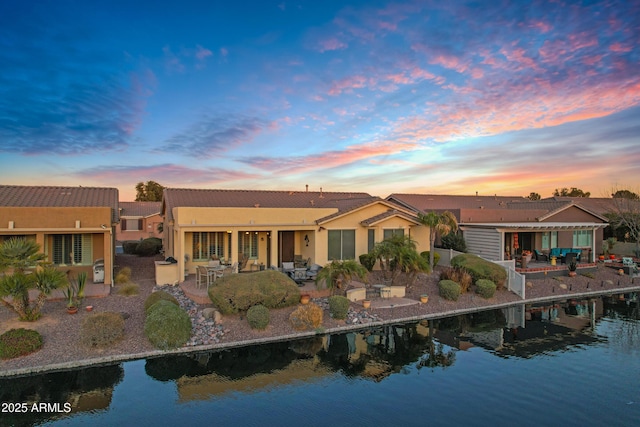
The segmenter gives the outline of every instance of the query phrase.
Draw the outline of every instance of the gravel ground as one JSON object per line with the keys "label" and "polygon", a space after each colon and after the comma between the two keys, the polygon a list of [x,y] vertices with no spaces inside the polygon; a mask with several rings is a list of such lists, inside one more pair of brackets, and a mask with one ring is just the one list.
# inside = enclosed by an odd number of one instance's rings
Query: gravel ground
{"label": "gravel ground", "polygon": [[[13,370],[30,369],[38,370],[47,365],[88,360],[113,356],[144,354],[155,350],[143,334],[144,316],[143,302],[154,289],[154,259],[123,255],[117,257],[116,263],[119,269],[128,265],[132,270],[132,281],[140,285],[140,295],[128,297],[117,295],[117,287],[112,289],[111,295],[97,299],[88,299],[85,304],[94,304],[94,312],[112,311],[125,313],[125,339],[106,349],[93,349],[82,346],[79,341],[80,323],[89,313],[82,311],[75,315],[67,315],[63,301],[50,301],[45,304],[42,318],[35,322],[19,322],[13,312],[4,307],[0,308],[0,333],[12,328],[23,328],[37,329],[44,337],[44,346],[40,351],[20,358],[0,361],[0,376]],[[428,303],[402,307],[373,309],[365,311],[359,303],[352,303],[349,318],[345,320],[334,320],[326,310],[323,325],[325,330],[340,329],[378,321],[386,322],[453,314],[461,310],[479,310],[491,306],[521,302],[518,296],[505,290],[497,292],[491,300],[485,300],[472,293],[463,294],[457,302],[446,301],[438,296],[437,285],[439,274],[437,269],[433,274],[420,274],[413,283],[407,283],[405,277],[393,284],[407,284],[406,297],[417,300],[422,293],[430,296]],[[527,299],[549,298],[560,299],[583,292],[604,292],[631,286],[640,287],[640,280],[617,275],[615,270],[601,266],[594,273],[594,279],[583,276],[531,280],[527,282]],[[288,318],[295,307],[270,311],[271,318],[269,326],[263,331],[252,330],[242,315],[224,316],[220,325],[215,325],[215,333],[211,332],[211,341],[192,340],[191,345],[210,344],[218,347],[251,340],[268,340],[275,337],[288,337],[296,333],[289,325]],[[188,307],[194,320],[194,330],[202,309],[207,306]],[[322,299],[313,301],[322,305]]]}

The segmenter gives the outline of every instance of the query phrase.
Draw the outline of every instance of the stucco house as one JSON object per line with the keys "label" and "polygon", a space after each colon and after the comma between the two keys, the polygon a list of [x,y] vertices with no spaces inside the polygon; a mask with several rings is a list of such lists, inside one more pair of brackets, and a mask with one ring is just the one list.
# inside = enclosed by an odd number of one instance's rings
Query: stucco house
{"label": "stucco house", "polygon": [[162,221],[161,210],[162,202],[127,202],[119,201],[120,221],[116,229],[116,240],[120,242],[130,240],[139,240],[154,237],[161,238],[162,234],[158,230],[158,226]]}
{"label": "stucco house", "polygon": [[407,234],[417,241],[419,250],[428,250],[428,230],[419,224],[411,211],[380,198],[364,193],[346,193],[315,191],[275,191],[186,189],[166,188],[163,196],[162,213],[164,224],[163,242],[166,256],[172,256],[177,262],[178,271],[194,274],[198,265],[205,265],[213,255],[235,263],[243,256],[249,259],[244,271],[281,267],[283,263],[300,258],[322,266],[333,259],[358,259],[359,255],[367,253],[374,244],[395,233]]}
{"label": "stucco house", "polygon": [[592,262],[602,249],[603,228],[608,225],[605,217],[587,208],[575,200],[558,200],[552,199],[532,201],[522,197],[490,196],[463,196],[412,194],[392,194],[386,199],[415,212],[450,211],[455,215],[458,221],[469,252],[483,257],[487,259],[500,261],[510,259],[526,250],[547,253],[553,248],[574,248],[581,249],[583,262]]}
{"label": "stucco house", "polygon": [[39,243],[48,260],[61,269],[73,273],[84,271],[88,273],[89,280],[93,279],[93,265],[96,260],[104,259],[104,284],[112,284],[113,275],[115,237],[115,227],[119,220],[118,211],[118,190],[114,188],[33,186],[23,186],[1,185],[0,190],[0,239],[3,241],[12,237],[23,237],[34,240]]}

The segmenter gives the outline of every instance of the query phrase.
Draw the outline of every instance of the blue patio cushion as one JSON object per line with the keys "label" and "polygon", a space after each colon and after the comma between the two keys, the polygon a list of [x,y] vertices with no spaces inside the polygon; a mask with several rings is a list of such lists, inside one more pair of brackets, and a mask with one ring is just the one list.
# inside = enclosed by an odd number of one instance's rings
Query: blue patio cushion
{"label": "blue patio cushion", "polygon": [[554,256],[558,258],[565,257],[567,253],[576,253],[580,255],[582,250],[581,249],[573,248],[552,248],[550,251],[549,256]]}

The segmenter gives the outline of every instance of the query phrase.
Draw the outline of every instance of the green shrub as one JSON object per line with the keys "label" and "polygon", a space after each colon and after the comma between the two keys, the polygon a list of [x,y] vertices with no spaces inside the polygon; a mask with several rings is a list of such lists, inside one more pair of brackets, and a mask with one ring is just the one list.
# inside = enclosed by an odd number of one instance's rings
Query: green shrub
{"label": "green shrub", "polygon": [[23,328],[11,329],[1,335],[0,336],[0,359],[8,359],[23,356],[34,352],[40,349],[43,344],[42,336],[37,331]]}
{"label": "green shrub", "polygon": [[165,350],[183,346],[189,339],[191,335],[191,321],[186,311],[182,309],[178,306],[168,301],[162,300],[153,305],[151,310],[148,311],[144,327],[144,333],[152,344],[157,348]]}
{"label": "green shrub", "polygon": [[164,291],[157,291],[150,294],[147,298],[144,303],[145,313],[149,314],[148,313],[149,309],[156,303],[162,300],[171,302],[177,306],[179,306],[179,302],[175,297],[168,293]]}
{"label": "green shrub", "polygon": [[459,284],[451,280],[441,280],[438,284],[439,291],[439,295],[445,299],[453,301],[457,301],[461,293],[461,289]]}
{"label": "green shrub", "polygon": [[504,268],[498,265],[472,254],[462,254],[455,257],[451,260],[451,265],[457,267],[465,269],[472,277],[474,281],[482,279],[487,279],[493,281],[496,285],[498,290],[501,290],[505,285],[507,276]]}
{"label": "green shrub", "polygon": [[334,296],[329,297],[328,301],[329,303],[329,311],[332,318],[337,319],[346,319],[350,303],[349,299],[343,296],[334,295]]}
{"label": "green shrub", "polygon": [[228,275],[216,281],[215,285],[209,288],[209,298],[222,314],[231,314],[246,311],[251,307],[260,304],[270,309],[286,307],[296,305],[300,299],[300,291],[296,283],[286,275],[273,269],[254,273]]}
{"label": "green shrub", "polygon": [[373,271],[373,269],[375,265],[376,259],[374,255],[369,253],[365,254],[361,254],[359,257],[360,264],[362,264],[369,272]]}
{"label": "green shrub", "polygon": [[126,254],[130,254],[132,255],[136,254],[136,250],[139,243],[139,241],[126,241],[122,243],[123,248],[123,252]]}
{"label": "green shrub", "polygon": [[461,289],[461,293],[466,293],[470,287],[473,282],[471,275],[464,269],[460,268],[447,267],[442,270],[440,274],[440,280],[451,280],[459,284]]}
{"label": "green shrub", "polygon": [[151,256],[155,255],[159,253],[162,247],[162,240],[156,237],[152,237],[143,240],[136,246],[135,253],[140,256]]}
{"label": "green shrub", "polygon": [[[430,251],[424,251],[420,253],[420,256],[426,260],[428,262],[429,262],[430,256]],[[439,253],[438,252],[434,252],[434,268],[437,266],[441,257]]]}
{"label": "green shrub", "polygon": [[125,321],[121,314],[113,312],[105,312],[93,314],[83,319],[80,332],[80,340],[82,344],[88,347],[106,347],[122,339],[124,335]]}
{"label": "green shrub", "polygon": [[257,305],[250,308],[247,312],[247,319],[249,324],[252,329],[257,329],[261,330],[265,329],[268,325],[270,320],[270,316],[269,309],[262,305]]}
{"label": "green shrub", "polygon": [[297,330],[310,330],[319,328],[322,325],[324,312],[319,306],[313,303],[308,303],[310,304],[300,306],[290,314],[289,320],[293,328]]}
{"label": "green shrub", "polygon": [[134,283],[129,283],[118,286],[117,293],[118,295],[129,296],[134,296],[139,294],[140,286]]}
{"label": "green shrub", "polygon": [[466,243],[464,237],[460,234],[453,233],[449,233],[441,238],[442,247],[445,249],[452,249],[459,252],[467,252]]}
{"label": "green shrub", "polygon": [[115,279],[115,283],[118,284],[125,284],[130,282],[131,276],[131,269],[128,267],[123,267],[117,274]]}
{"label": "green shrub", "polygon": [[496,287],[495,283],[489,280],[485,279],[481,279],[476,282],[476,293],[485,299],[489,299],[493,297],[496,291]]}

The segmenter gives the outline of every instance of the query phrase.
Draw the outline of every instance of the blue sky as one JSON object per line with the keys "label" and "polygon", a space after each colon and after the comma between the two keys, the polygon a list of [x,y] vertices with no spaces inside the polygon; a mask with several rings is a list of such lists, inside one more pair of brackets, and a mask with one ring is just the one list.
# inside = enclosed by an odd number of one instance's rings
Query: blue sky
{"label": "blue sky", "polygon": [[555,188],[576,186],[601,197],[614,185],[636,188],[640,175],[640,1],[573,2],[305,1],[100,2],[7,0],[0,3],[0,168],[4,184],[118,186],[121,200],[134,200],[136,182],[153,180],[170,187],[298,190],[363,191],[383,197],[392,192],[523,195],[534,191],[548,197]]}

